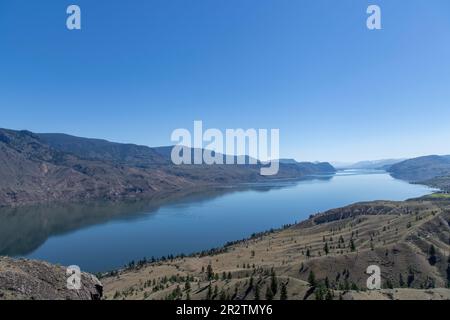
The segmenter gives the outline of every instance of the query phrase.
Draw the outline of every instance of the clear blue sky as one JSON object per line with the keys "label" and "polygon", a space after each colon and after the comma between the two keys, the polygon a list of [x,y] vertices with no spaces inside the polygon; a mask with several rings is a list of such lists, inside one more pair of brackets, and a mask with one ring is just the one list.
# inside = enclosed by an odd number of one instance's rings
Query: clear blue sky
{"label": "clear blue sky", "polygon": [[[415,156],[427,154],[450,154],[450,0],[371,0],[150,0],[116,1],[98,0],[44,1],[0,0],[0,127],[45,132],[58,132],[154,146],[170,144],[170,133],[177,128],[191,128],[194,120],[203,120],[205,127],[226,128],[280,128],[281,156],[303,160],[352,161],[356,160]],[[382,10],[382,31],[369,31],[366,27],[366,9],[369,4],[378,4]],[[66,30],[66,7],[71,4],[80,5],[82,12],[82,31]]]}

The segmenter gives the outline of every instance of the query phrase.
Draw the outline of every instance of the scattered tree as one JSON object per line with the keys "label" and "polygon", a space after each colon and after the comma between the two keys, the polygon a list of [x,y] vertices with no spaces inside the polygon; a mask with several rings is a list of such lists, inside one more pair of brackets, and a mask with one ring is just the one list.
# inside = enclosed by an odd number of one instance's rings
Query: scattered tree
{"label": "scattered tree", "polygon": [[286,300],[288,299],[287,288],[286,284],[284,283],[282,283],[281,286],[280,296],[280,300]]}
{"label": "scattered tree", "polygon": [[316,286],[317,282],[316,284],[316,280],[314,272],[311,270],[309,274],[308,279],[309,284],[313,287]]}
{"label": "scattered tree", "polygon": [[434,246],[435,245],[431,245],[429,249],[429,255],[428,260],[430,264],[430,265],[434,266],[435,265],[437,261],[436,250]]}
{"label": "scattered tree", "polygon": [[213,269],[211,264],[208,264],[207,269],[207,278],[208,280],[212,280],[214,276],[214,274]]}

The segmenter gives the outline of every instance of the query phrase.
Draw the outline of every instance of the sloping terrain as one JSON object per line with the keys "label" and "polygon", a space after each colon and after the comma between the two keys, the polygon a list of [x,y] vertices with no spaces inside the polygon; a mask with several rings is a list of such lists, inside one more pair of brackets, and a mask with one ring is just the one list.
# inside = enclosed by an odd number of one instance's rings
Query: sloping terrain
{"label": "sloping terrain", "polygon": [[21,259],[17,260],[0,256],[0,300],[98,300],[102,298],[103,287],[96,277],[87,273],[81,273],[81,283],[82,285],[80,290],[71,290],[67,288],[67,281],[66,268],[49,264],[50,263]]}
{"label": "sloping terrain", "polygon": [[[105,287],[106,299],[252,299],[256,298],[324,299],[449,299],[450,264],[450,199],[443,197],[429,197],[403,202],[393,202],[381,201],[357,204],[316,215],[297,225],[287,226],[281,230],[268,232],[254,236],[249,239],[232,243],[224,247],[188,257],[168,257],[160,261],[150,262],[143,261],[131,264],[129,269],[111,273],[101,279]],[[383,290],[371,293],[366,290],[367,275],[366,270],[369,265],[378,265],[381,269]]]}
{"label": "sloping terrain", "polygon": [[297,179],[311,174],[335,173],[334,167],[326,163],[313,164],[307,163],[281,164],[279,173],[274,176],[266,177],[259,175],[261,165],[191,165],[173,166],[168,158],[168,147],[152,148],[127,144],[119,144],[101,140],[82,138],[58,134],[35,134],[28,131],[19,131],[0,129],[0,206],[16,206],[47,202],[84,201],[94,199],[110,200],[144,198],[159,198],[170,193],[222,185],[264,181],[272,179]]}
{"label": "sloping terrain", "polygon": [[395,178],[397,178],[413,182],[419,182],[429,180],[437,177],[446,176],[450,176],[450,160],[449,156],[441,156],[434,155],[428,156],[420,157],[403,161],[395,164],[389,167],[388,170]]}

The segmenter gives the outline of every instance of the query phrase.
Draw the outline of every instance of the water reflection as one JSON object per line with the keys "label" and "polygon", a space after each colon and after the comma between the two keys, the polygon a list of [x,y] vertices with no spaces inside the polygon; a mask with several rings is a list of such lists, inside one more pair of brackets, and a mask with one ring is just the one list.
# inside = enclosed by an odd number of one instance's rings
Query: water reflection
{"label": "water reflection", "polygon": [[[227,194],[251,190],[261,193],[276,189],[295,187],[300,181],[283,181],[241,185],[237,187],[210,188],[188,192],[179,192],[166,195],[157,199],[152,199],[144,201],[106,202],[73,203],[61,205],[45,205],[14,208],[0,208],[0,255],[15,256],[26,256],[41,246],[49,237],[68,233],[91,226],[105,223],[111,221],[130,221],[154,214],[163,206],[188,206],[193,203],[202,203]],[[333,176],[317,176],[302,180],[330,181]]]}

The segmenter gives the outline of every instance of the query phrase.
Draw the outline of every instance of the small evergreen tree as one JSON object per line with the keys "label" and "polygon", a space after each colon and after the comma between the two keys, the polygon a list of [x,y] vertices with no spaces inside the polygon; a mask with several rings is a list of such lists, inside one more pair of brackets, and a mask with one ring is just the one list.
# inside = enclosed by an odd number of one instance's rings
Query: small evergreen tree
{"label": "small evergreen tree", "polygon": [[403,276],[400,272],[399,277],[399,285],[401,288],[404,287],[405,283],[404,282]]}
{"label": "small evergreen tree", "polygon": [[353,253],[356,249],[353,239],[351,239],[350,242],[350,248]]}
{"label": "small evergreen tree", "polygon": [[286,300],[288,299],[287,288],[286,284],[284,283],[282,283],[281,286],[280,296],[280,300]]}
{"label": "small evergreen tree", "polygon": [[255,295],[254,299],[256,300],[260,300],[260,289],[258,283],[255,287]]}
{"label": "small evergreen tree", "polygon": [[314,287],[317,285],[315,275],[313,271],[311,270],[308,277],[308,281],[311,286]]}
{"label": "small evergreen tree", "polygon": [[434,266],[435,265],[437,261],[436,250],[434,246],[435,245],[431,245],[429,249],[429,256],[428,260],[430,264],[430,265]]}
{"label": "small evergreen tree", "polygon": [[214,274],[213,269],[211,264],[208,264],[207,269],[207,278],[208,280],[212,280],[214,276]]}
{"label": "small evergreen tree", "polygon": [[212,293],[211,282],[208,286],[207,294],[206,296],[206,300],[212,300]]}
{"label": "small evergreen tree", "polygon": [[270,286],[267,286],[266,293],[266,300],[273,300],[274,294],[272,291]]}
{"label": "small evergreen tree", "polygon": [[446,272],[447,276],[447,285],[450,289],[450,255],[447,261],[448,263],[448,264]]}
{"label": "small evergreen tree", "polygon": [[329,251],[328,243],[326,242],[324,246],[324,249],[323,249],[326,255],[328,255]]}
{"label": "small evergreen tree", "polygon": [[415,276],[413,271],[410,267],[407,279],[407,285],[409,289],[411,287],[414,280],[415,280]]}
{"label": "small evergreen tree", "polygon": [[330,288],[330,285],[328,277],[326,277],[324,282],[325,284],[325,286],[327,289]]}
{"label": "small evergreen tree", "polygon": [[276,276],[275,271],[274,272],[272,268],[271,281],[271,283],[270,284],[271,290],[273,293],[274,296],[277,292],[278,290],[278,284]]}

